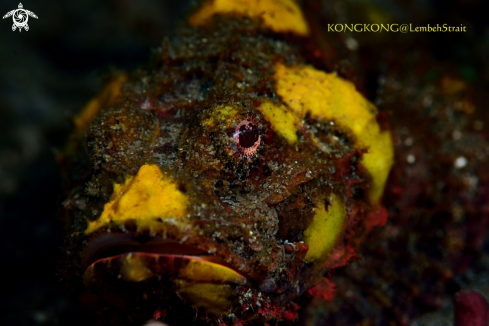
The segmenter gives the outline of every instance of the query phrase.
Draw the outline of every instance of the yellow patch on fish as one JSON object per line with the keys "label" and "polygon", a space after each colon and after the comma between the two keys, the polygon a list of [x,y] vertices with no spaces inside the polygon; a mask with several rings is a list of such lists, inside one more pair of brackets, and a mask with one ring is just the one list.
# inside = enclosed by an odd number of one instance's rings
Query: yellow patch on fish
{"label": "yellow patch on fish", "polygon": [[154,277],[154,273],[150,269],[146,267],[145,261],[142,259],[140,255],[134,255],[130,252],[125,258],[122,265],[120,272],[121,277],[125,280],[131,282],[140,282]]}
{"label": "yellow patch on fish", "polygon": [[198,282],[225,283],[245,284],[247,281],[245,277],[231,269],[225,266],[218,264],[198,259],[194,259],[189,261],[188,265],[179,272],[179,277]]}
{"label": "yellow patch on fish", "polygon": [[326,209],[324,202],[320,201],[310,224],[304,232],[303,241],[308,243],[309,249],[304,259],[308,262],[315,261],[322,261],[326,260],[336,244],[340,235],[342,234],[344,224],[346,220],[346,208],[342,199],[337,194],[331,194],[332,200],[332,204]]}
{"label": "yellow patch on fish", "polygon": [[271,125],[275,132],[282,136],[289,144],[296,144],[298,140],[296,132],[297,132],[300,121],[297,116],[297,115],[290,111],[287,107],[280,103],[276,103],[269,101],[265,101],[259,108],[260,112],[264,115],[265,119],[269,121]]}
{"label": "yellow patch on fish", "polygon": [[231,119],[238,114],[238,109],[236,106],[228,105],[220,105],[211,109],[210,117],[204,120],[204,124],[209,127],[215,127],[218,123],[222,123],[229,127],[235,122]]}
{"label": "yellow patch on fish", "polygon": [[235,284],[243,285],[247,283],[246,277],[225,266],[197,259],[192,259],[186,267],[179,271],[178,279],[174,281],[175,283],[175,291],[187,301],[196,307],[203,308],[208,312],[215,315],[221,315],[229,313],[234,303],[231,296],[236,295]]}
{"label": "yellow patch on fish", "polygon": [[198,283],[188,282],[184,280],[176,280],[175,284],[176,286],[175,291],[187,302],[189,302],[192,306],[204,309],[207,312],[214,315],[221,315],[228,314],[235,303],[232,299],[232,295],[237,293],[230,285],[224,284]]}
{"label": "yellow patch on fish", "polygon": [[233,14],[251,18],[261,18],[265,26],[276,32],[291,32],[306,37],[309,33],[309,27],[300,8],[296,2],[292,0],[209,0],[204,2],[200,9],[188,19],[191,26],[202,26],[207,24],[215,14]]}
{"label": "yellow patch on fish", "polygon": [[274,78],[276,83],[275,88],[277,93],[286,105],[302,119],[309,113],[311,117],[320,120],[331,120],[353,136],[356,148],[369,150],[362,156],[361,163],[371,175],[372,181],[369,191],[369,197],[372,203],[377,204],[381,199],[386,181],[393,163],[394,148],[390,132],[381,130],[376,118],[376,107],[356,91],[355,87],[351,82],[343,80],[334,73],[326,73],[308,65],[288,67],[282,64],[278,64],[275,69]]}
{"label": "yellow patch on fish", "polygon": [[125,182],[121,184],[114,184],[114,191],[111,200],[105,204],[104,209],[100,217],[94,221],[90,221],[85,232],[87,235],[111,223],[119,225],[123,225],[126,220],[134,219],[138,227],[145,226],[150,226],[154,223],[156,219],[168,219],[172,218],[176,219],[185,218],[187,211],[187,197],[178,190],[178,186],[173,179],[164,175],[156,165],[142,165],[136,176],[127,178]]}

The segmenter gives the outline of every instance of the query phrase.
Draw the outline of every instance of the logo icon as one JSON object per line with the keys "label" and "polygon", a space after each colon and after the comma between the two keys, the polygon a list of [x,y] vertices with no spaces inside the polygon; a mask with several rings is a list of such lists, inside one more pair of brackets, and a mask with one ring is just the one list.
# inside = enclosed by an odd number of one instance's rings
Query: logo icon
{"label": "logo icon", "polygon": [[28,17],[30,16],[37,19],[38,17],[32,12],[28,10],[23,9],[23,7],[22,3],[19,3],[18,8],[9,12],[3,16],[3,19],[7,18],[11,16],[13,17],[13,20],[12,31],[16,31],[17,27],[20,33],[23,27],[27,32],[29,29],[29,27],[27,23],[28,21]]}

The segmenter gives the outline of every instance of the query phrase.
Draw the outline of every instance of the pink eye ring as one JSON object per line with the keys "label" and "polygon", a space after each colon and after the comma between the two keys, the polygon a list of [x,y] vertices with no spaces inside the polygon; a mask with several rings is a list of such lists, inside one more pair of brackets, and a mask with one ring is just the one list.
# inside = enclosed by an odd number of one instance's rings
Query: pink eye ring
{"label": "pink eye ring", "polygon": [[258,124],[251,118],[247,118],[239,123],[235,130],[233,135],[234,141],[239,150],[245,158],[249,158],[253,157],[257,152],[261,142],[260,132],[258,128]]}

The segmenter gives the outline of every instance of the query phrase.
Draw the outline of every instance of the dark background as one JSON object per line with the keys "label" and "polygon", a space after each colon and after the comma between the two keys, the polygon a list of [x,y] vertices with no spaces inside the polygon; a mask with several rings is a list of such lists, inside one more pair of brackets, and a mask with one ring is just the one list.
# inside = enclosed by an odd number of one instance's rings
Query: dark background
{"label": "dark background", "polygon": [[[97,319],[88,307],[70,296],[70,290],[57,280],[56,267],[62,256],[60,247],[64,236],[63,228],[58,219],[58,209],[64,198],[60,198],[61,182],[55,157],[55,151],[61,149],[72,128],[72,118],[100,89],[106,77],[116,69],[133,70],[147,60],[151,53],[151,49],[160,45],[164,37],[172,35],[178,22],[186,15],[187,1],[122,0],[118,1],[23,1],[24,8],[34,12],[39,18],[29,18],[30,31],[11,32],[12,18],[0,20],[0,294],[0,325],[94,325]],[[333,23],[361,23],[368,22],[411,23],[415,26],[433,25],[446,23],[453,26],[466,25],[468,33],[413,33],[353,34],[358,46],[353,65],[362,64],[357,78],[363,78],[364,92],[373,102],[380,72],[387,65],[400,65],[411,49],[420,49],[429,57],[477,89],[489,90],[489,20],[482,0],[456,1],[427,0],[411,1],[335,1],[313,2],[321,21]],[[18,1],[1,1],[0,15],[17,8]],[[336,42],[345,41],[350,35],[328,35]],[[392,60],[386,64],[386,52]]]}

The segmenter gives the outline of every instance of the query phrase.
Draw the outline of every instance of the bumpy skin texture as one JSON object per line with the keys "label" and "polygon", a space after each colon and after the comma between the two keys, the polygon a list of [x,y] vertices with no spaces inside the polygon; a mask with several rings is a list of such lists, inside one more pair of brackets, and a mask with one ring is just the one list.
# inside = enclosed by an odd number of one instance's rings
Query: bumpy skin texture
{"label": "bumpy skin texture", "polygon": [[[64,164],[70,172],[67,184],[70,193],[65,205],[70,232],[66,242],[67,262],[64,272],[66,278],[80,279],[82,274],[94,293],[101,297],[100,304],[107,320],[138,324],[163,311],[167,322],[197,316],[213,322],[262,321],[272,319],[293,318],[297,306],[291,301],[322,280],[323,274],[346,263],[353,255],[349,239],[375,224],[369,216],[382,214],[379,203],[369,200],[368,191],[372,178],[359,163],[367,148],[356,148],[354,135],[333,122],[307,115],[296,130],[296,143],[289,142],[261,111],[264,103],[283,104],[275,89],[273,71],[277,64],[288,66],[305,64],[301,50],[308,40],[288,34],[282,35],[262,28],[260,20],[233,17],[215,19],[205,28],[184,27],[177,38],[163,44],[148,67],[132,74],[121,86],[120,96],[105,105],[86,131],[83,140],[72,144]],[[86,271],[86,265],[94,263],[94,258],[85,258],[95,239],[109,233],[120,237],[126,235],[140,246],[155,238],[190,247],[199,255],[208,254],[219,259],[218,267],[202,262],[202,266],[219,269],[223,264],[232,268],[233,281],[213,280],[226,295],[216,309],[198,301],[190,286],[206,277],[193,274],[182,279],[196,259],[163,256],[164,264],[158,264],[158,259],[148,255],[123,256],[97,263]],[[163,191],[172,191],[172,198],[185,198],[184,208],[175,213],[175,208],[151,215],[143,222],[143,211],[136,209],[134,217],[122,222],[105,212],[123,207],[136,207],[137,203],[123,203],[124,189],[147,182],[141,171],[148,172],[151,180],[161,180]],[[321,260],[305,259],[310,245],[303,242],[307,230],[320,210],[327,210],[334,205],[341,205],[338,210],[343,218],[336,228],[333,247],[317,255]],[[234,132],[245,119],[259,130],[259,147],[251,155],[240,150]],[[149,190],[133,187],[138,203],[144,206]]]}

